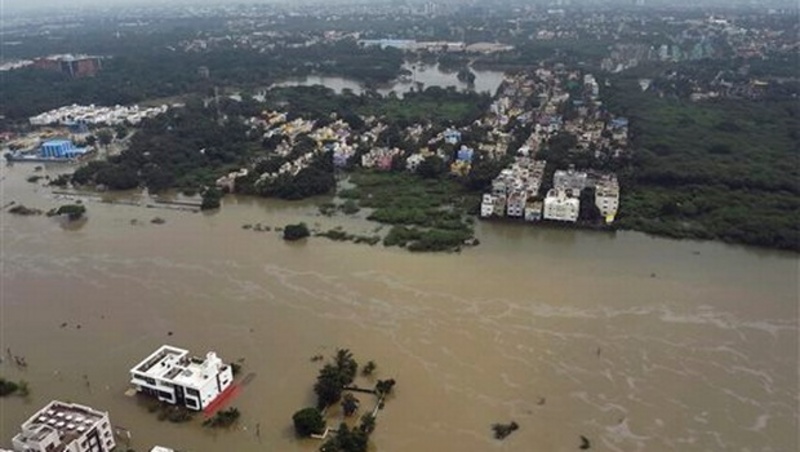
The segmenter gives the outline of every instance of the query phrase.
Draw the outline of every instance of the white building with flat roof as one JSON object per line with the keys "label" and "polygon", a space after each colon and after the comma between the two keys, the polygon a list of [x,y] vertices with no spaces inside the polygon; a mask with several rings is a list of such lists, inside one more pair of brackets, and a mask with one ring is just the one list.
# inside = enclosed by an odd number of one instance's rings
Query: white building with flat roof
{"label": "white building with flat roof", "polygon": [[484,218],[490,217],[494,214],[495,196],[488,194],[483,194],[481,206],[481,217]]}
{"label": "white building with flat roof", "polygon": [[595,204],[600,211],[606,223],[609,224],[615,220],[619,206],[619,185],[615,175],[607,175],[598,180],[595,186]]}
{"label": "white building with flat roof", "polygon": [[108,413],[96,410],[87,406],[57,401],[52,401],[21,425],[21,432],[14,436],[11,444],[16,452],[104,452],[113,450],[116,445]]}
{"label": "white building with flat roof", "polygon": [[572,166],[567,170],[556,170],[553,177],[553,186],[558,189],[564,190],[565,189],[570,189],[578,193],[587,187],[587,182],[588,178],[587,173],[575,171]]}
{"label": "white building with flat roof", "polygon": [[130,370],[132,384],[138,392],[155,396],[161,401],[198,411],[203,410],[215,401],[233,383],[233,373],[231,365],[226,364],[213,352],[209,352],[204,359],[189,356],[189,351],[168,345],[164,345]]}
{"label": "white building with flat roof", "polygon": [[576,222],[579,214],[580,202],[578,198],[571,196],[571,191],[554,188],[548,191],[547,195],[544,202],[543,218],[549,220],[572,222]]}

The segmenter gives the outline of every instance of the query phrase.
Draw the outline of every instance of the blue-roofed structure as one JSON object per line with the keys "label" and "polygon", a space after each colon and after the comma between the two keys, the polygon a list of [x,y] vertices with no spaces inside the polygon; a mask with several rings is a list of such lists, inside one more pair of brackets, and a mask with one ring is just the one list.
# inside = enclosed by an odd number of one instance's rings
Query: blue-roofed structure
{"label": "blue-roofed structure", "polygon": [[621,128],[628,127],[629,123],[628,119],[623,117],[620,117],[613,119],[610,124],[611,128],[617,129]]}
{"label": "blue-roofed structure", "polygon": [[457,144],[461,139],[462,135],[460,131],[453,129],[447,129],[444,133],[444,139],[446,143],[451,144]]}
{"label": "blue-roofed structure", "polygon": [[70,140],[49,140],[51,141],[46,141],[41,145],[40,152],[40,156],[44,158],[63,159],[70,159],[78,157],[86,152],[86,148],[77,148]]}
{"label": "blue-roofed structure", "polygon": [[462,145],[461,149],[457,150],[457,160],[464,162],[471,162],[474,154],[474,150]]}

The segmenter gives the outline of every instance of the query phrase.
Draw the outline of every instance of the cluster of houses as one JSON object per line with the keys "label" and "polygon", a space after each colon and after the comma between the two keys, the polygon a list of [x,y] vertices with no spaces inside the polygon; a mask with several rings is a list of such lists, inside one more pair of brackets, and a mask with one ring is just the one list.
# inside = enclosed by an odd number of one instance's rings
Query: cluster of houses
{"label": "cluster of houses", "polygon": [[539,161],[526,157],[518,156],[508,168],[502,170],[492,183],[492,192],[483,195],[481,206],[481,218],[506,216],[514,218],[520,218],[524,217],[526,221],[537,221],[541,219],[542,203],[536,200],[539,196],[539,191],[543,180],[546,161]]}
{"label": "cluster of houses", "polygon": [[[223,362],[215,353],[210,352],[203,358],[192,357],[187,350],[164,344],[130,370],[131,384],[135,392],[155,398],[161,402],[182,407],[194,411],[209,411],[223,402],[234,386],[232,366]],[[54,400],[39,410],[21,425],[20,432],[12,438],[12,451],[0,448],[0,452],[55,452],[59,451],[80,452],[109,452],[117,446],[115,436],[121,429],[113,427],[108,413],[84,405]],[[170,448],[156,446],[150,452],[175,452]]]}
{"label": "cluster of houses", "polygon": [[619,187],[615,174],[589,174],[570,168],[566,170],[556,170],[553,176],[552,186],[543,197],[540,192],[547,162],[540,160],[533,160],[528,157],[516,157],[514,162],[500,173],[492,184],[492,192],[483,194],[481,206],[481,218],[499,217],[520,218],[530,222],[545,220],[575,223],[579,219],[581,199],[580,194],[584,189],[593,187],[595,191],[594,202],[606,224],[613,223],[619,207]]}
{"label": "cluster of houses", "polygon": [[490,117],[495,127],[507,125],[512,119],[530,126],[531,133],[518,150],[514,161],[497,176],[492,185],[492,191],[483,195],[481,206],[481,218],[498,217],[522,218],[527,221],[547,220],[569,222],[577,222],[580,211],[580,194],[585,188],[595,187],[595,203],[606,223],[614,222],[619,205],[619,188],[616,176],[576,171],[572,168],[555,170],[551,188],[545,193],[540,193],[547,162],[536,158],[540,151],[551,144],[551,140],[559,134],[574,137],[570,153],[591,153],[594,158],[604,155],[611,159],[619,157],[628,143],[628,119],[604,113],[599,97],[600,85],[592,74],[582,74],[578,71],[568,71],[562,64],[551,67],[542,66],[531,72],[509,76],[492,105]]}
{"label": "cluster of houses", "polygon": [[139,124],[143,119],[156,116],[164,112],[168,109],[167,105],[149,108],[141,108],[137,105],[105,107],[92,105],[86,106],[74,104],[49,111],[29,118],[30,124],[35,126],[54,125],[64,125],[68,126],[76,124],[103,125],[132,124]]}

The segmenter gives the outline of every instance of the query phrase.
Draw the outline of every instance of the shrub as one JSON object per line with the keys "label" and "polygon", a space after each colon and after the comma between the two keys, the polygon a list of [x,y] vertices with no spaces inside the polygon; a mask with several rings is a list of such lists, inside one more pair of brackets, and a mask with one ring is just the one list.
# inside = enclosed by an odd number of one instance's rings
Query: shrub
{"label": "shrub", "polygon": [[217,209],[221,206],[221,202],[222,194],[220,190],[215,187],[210,187],[203,192],[202,196],[202,200],[200,208],[202,210],[208,210]]}
{"label": "shrub", "polygon": [[19,389],[19,385],[17,383],[0,378],[0,397],[5,396],[11,395]]}
{"label": "shrub", "polygon": [[309,236],[310,232],[308,228],[305,223],[301,223],[297,224],[291,224],[284,227],[283,234],[283,239],[289,241],[294,241],[302,239]]}
{"label": "shrub", "polygon": [[217,412],[215,416],[203,422],[203,426],[214,428],[225,427],[229,427],[239,419],[240,413],[238,409],[234,407],[233,407]]}
{"label": "shrub", "polygon": [[313,407],[309,407],[298,411],[292,417],[296,434],[301,437],[309,437],[311,434],[320,433],[325,429],[325,423],[319,410]]}
{"label": "shrub", "polygon": [[52,216],[67,215],[70,221],[74,221],[82,218],[86,211],[85,206],[77,204],[69,204],[58,207],[59,208],[48,213],[48,215]]}

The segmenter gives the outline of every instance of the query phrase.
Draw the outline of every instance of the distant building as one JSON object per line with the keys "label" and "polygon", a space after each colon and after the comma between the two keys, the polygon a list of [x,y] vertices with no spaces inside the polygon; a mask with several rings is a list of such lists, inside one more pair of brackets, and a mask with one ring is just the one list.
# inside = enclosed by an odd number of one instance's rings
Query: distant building
{"label": "distant building", "polygon": [[41,145],[40,152],[40,156],[44,158],[65,159],[71,159],[83,155],[87,150],[84,148],[76,148],[70,140],[51,140],[50,141],[46,141]]}
{"label": "distant building", "polygon": [[444,133],[444,141],[449,144],[453,144],[454,145],[460,142],[462,135],[460,131],[453,129],[447,129]]}
{"label": "distant building", "polygon": [[14,436],[11,441],[15,452],[104,452],[113,450],[116,446],[108,414],[83,405],[53,401],[22,424],[20,433]]}
{"label": "distant building", "polygon": [[548,191],[544,203],[543,218],[549,220],[571,222],[576,222],[578,218],[580,203],[579,199],[572,196],[573,191],[554,188]]}
{"label": "distant building", "polygon": [[161,401],[199,411],[208,407],[232,385],[233,379],[232,367],[226,364],[213,352],[208,352],[205,359],[188,356],[189,351],[167,345],[164,345],[130,370],[132,384],[138,392],[154,396]]}
{"label": "distant building", "polygon": [[86,55],[71,55],[56,55],[35,59],[32,66],[40,69],[61,72],[76,78],[96,75],[102,68],[102,60],[98,57]]}

